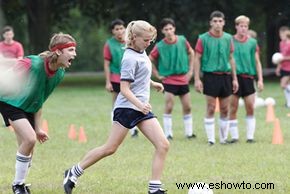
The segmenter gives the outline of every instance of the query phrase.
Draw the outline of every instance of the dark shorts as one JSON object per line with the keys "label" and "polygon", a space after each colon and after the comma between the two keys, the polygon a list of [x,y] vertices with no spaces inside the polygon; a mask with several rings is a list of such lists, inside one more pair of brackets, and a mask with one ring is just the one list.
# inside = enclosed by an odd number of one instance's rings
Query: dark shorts
{"label": "dark shorts", "polygon": [[114,114],[113,121],[116,121],[120,123],[120,124],[128,129],[130,129],[134,127],[140,123],[142,121],[157,117],[151,112],[150,112],[147,114],[146,115],[139,111],[129,108],[117,108],[114,110]]}
{"label": "dark shorts", "polygon": [[1,113],[4,120],[6,126],[8,126],[10,125],[9,120],[14,121],[19,119],[23,119],[23,118],[27,119],[33,128],[35,127],[34,120],[34,114],[32,113],[28,113],[24,111],[21,109],[17,108],[13,106],[0,101],[0,113]]}
{"label": "dark shorts", "polygon": [[289,76],[290,76],[290,71],[280,70],[280,77]]}
{"label": "dark shorts", "polygon": [[239,86],[239,88],[236,94],[234,94],[240,97],[245,97],[255,93],[254,80],[254,78],[247,77],[239,75],[237,75],[238,82]]}
{"label": "dark shorts", "polygon": [[164,91],[171,93],[177,96],[179,96],[187,94],[189,91],[189,86],[187,85],[175,85],[167,84],[163,84],[164,88]]}
{"label": "dark shorts", "polygon": [[114,92],[119,93],[120,91],[120,83],[112,82],[111,82],[113,89]]}
{"label": "dark shorts", "polygon": [[232,93],[232,76],[229,74],[221,74],[209,73],[205,72],[203,76],[203,83],[204,89],[203,93],[206,95],[214,97],[222,97],[222,98],[230,96]]}

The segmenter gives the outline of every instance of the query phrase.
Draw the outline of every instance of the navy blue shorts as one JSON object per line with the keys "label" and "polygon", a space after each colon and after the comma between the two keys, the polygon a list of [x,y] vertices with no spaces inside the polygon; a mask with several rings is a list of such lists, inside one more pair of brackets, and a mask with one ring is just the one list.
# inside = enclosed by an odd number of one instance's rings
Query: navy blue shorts
{"label": "navy blue shorts", "polygon": [[150,112],[147,114],[146,115],[139,111],[129,108],[117,108],[114,110],[114,114],[113,121],[116,121],[120,123],[120,124],[128,129],[130,129],[134,127],[140,123],[141,122],[148,119],[155,118],[156,116],[151,112]]}
{"label": "navy blue shorts", "polygon": [[290,71],[280,70],[280,77],[289,76],[290,76]]}
{"label": "navy blue shorts", "polygon": [[206,95],[214,97],[227,97],[231,95],[232,93],[232,77],[231,75],[226,73],[222,74],[210,73],[204,72],[203,79],[204,91],[202,92]]}
{"label": "navy blue shorts", "polygon": [[254,80],[254,78],[239,76],[241,75],[237,75],[237,76],[239,87],[238,91],[233,95],[236,95],[240,97],[245,97],[255,93]]}
{"label": "navy blue shorts", "polygon": [[120,91],[120,83],[112,82],[111,81],[112,87],[114,92],[119,93]]}
{"label": "navy blue shorts", "polygon": [[35,128],[34,115],[33,113],[28,113],[24,111],[23,110],[8,104],[0,101],[0,113],[1,113],[4,120],[6,126],[10,126],[9,119],[12,121],[13,121],[25,118],[26,119],[27,119],[33,128],[33,129]]}
{"label": "navy blue shorts", "polygon": [[174,94],[175,96],[179,96],[187,94],[189,91],[189,86],[187,85],[177,85],[167,84],[163,84],[164,88],[164,91]]}

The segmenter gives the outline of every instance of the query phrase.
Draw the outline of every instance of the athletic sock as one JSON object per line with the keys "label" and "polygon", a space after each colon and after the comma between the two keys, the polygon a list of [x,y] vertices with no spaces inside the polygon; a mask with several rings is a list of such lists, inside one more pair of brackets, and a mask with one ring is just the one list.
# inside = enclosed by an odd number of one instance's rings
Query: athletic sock
{"label": "athletic sock", "polygon": [[190,114],[186,114],[188,115],[184,115],[183,118],[184,125],[185,129],[185,135],[187,136],[191,136],[193,135],[192,122],[192,115]]}
{"label": "athletic sock", "polygon": [[150,180],[149,183],[149,192],[152,193],[156,192],[157,191],[161,188],[162,184],[160,180]]}
{"label": "athletic sock", "polygon": [[71,168],[71,171],[72,175],[78,178],[79,177],[84,173],[84,171],[80,166],[79,164],[76,165]]}
{"label": "athletic sock", "polygon": [[285,89],[284,92],[286,100],[286,103],[287,107],[290,107],[290,84],[288,84]]}
{"label": "athletic sock", "polygon": [[163,114],[163,122],[164,132],[166,137],[169,136],[173,137],[172,124],[172,115],[170,114]]}
{"label": "athletic sock", "polygon": [[254,135],[256,127],[256,120],[254,116],[247,116],[246,119],[246,123],[247,135],[247,139],[250,140],[254,139]]}
{"label": "athletic sock", "polygon": [[205,129],[207,136],[209,142],[215,143],[215,118],[204,118],[204,123]]}
{"label": "athletic sock", "polygon": [[232,139],[239,139],[238,124],[238,120],[236,119],[232,120],[230,120],[229,123],[229,132],[231,136]]}
{"label": "athletic sock", "polygon": [[225,143],[225,142],[227,139],[228,133],[229,123],[227,118],[220,118],[219,121],[219,131],[220,143]]}
{"label": "athletic sock", "polygon": [[13,185],[19,184],[23,184],[27,175],[28,169],[29,164],[31,160],[31,155],[27,156],[24,155],[18,152],[17,152],[16,156],[15,173],[15,177],[13,183]]}

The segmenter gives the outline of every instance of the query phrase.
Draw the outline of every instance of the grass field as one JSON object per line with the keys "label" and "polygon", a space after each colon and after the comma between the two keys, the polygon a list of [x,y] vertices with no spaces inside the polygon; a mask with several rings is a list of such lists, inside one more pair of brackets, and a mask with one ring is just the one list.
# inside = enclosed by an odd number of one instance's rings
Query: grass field
{"label": "grass field", "polygon": [[[193,140],[184,139],[181,107],[177,97],[173,115],[174,139],[171,144],[162,181],[169,194],[187,194],[188,189],[178,189],[175,183],[192,183],[196,182],[217,183],[251,183],[252,188],[255,183],[274,183],[274,189],[263,190],[245,189],[215,189],[214,194],[233,193],[290,193],[289,163],[290,159],[289,149],[290,130],[289,117],[286,116],[290,111],[284,107],[284,99],[282,91],[277,82],[267,82],[265,89],[259,96],[265,98],[270,96],[276,99],[275,113],[280,120],[284,138],[284,145],[272,145],[273,123],[265,123],[266,107],[256,108],[257,130],[255,136],[258,143],[252,144],[245,143],[245,117],[244,107],[240,108],[239,115],[240,143],[233,145],[220,145],[208,146],[203,126],[203,119],[205,112],[205,101],[203,96],[196,93],[191,87],[194,128],[197,134],[197,138]],[[43,118],[48,120],[50,140],[43,145],[37,144],[30,173],[26,182],[32,183],[32,194],[54,194],[63,193],[62,187],[63,173],[65,169],[78,162],[88,150],[105,142],[110,128],[111,96],[104,89],[104,85],[94,86],[92,84],[70,87],[65,84],[61,87],[58,87],[44,106]],[[101,161],[97,164],[86,170],[85,174],[79,180],[75,193],[80,194],[143,194],[147,193],[147,186],[150,175],[153,147],[141,134],[136,140],[128,136],[116,154]],[[1,194],[11,193],[11,185],[14,175],[15,156],[17,147],[14,134],[6,128],[0,126],[0,151],[1,155],[0,190]],[[89,141],[81,144],[76,141],[69,140],[67,137],[70,123],[78,127],[83,126]],[[153,111],[162,122],[163,102],[163,95],[152,91],[151,100]]]}

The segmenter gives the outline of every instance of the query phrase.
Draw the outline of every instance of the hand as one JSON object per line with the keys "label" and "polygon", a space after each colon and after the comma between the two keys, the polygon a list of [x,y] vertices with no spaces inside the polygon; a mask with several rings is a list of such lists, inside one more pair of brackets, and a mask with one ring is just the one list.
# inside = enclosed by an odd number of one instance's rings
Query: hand
{"label": "hand", "polygon": [[105,84],[107,85],[105,87],[108,92],[113,92],[113,88],[111,83],[109,82]]}
{"label": "hand", "polygon": [[49,139],[49,137],[46,132],[41,129],[37,131],[36,130],[36,135],[39,142],[42,143],[43,143]]}
{"label": "hand", "polygon": [[152,109],[151,105],[148,103],[144,103],[140,109],[143,114],[148,114]]}
{"label": "hand", "polygon": [[261,92],[264,88],[264,86],[263,81],[258,80],[257,85],[258,91]]}
{"label": "hand", "polygon": [[202,84],[201,80],[195,80],[194,85],[196,91],[200,93],[203,93],[203,82]]}
{"label": "hand", "polygon": [[238,81],[235,79],[232,81],[233,89],[233,93],[236,93],[238,91],[239,87]]}
{"label": "hand", "polygon": [[157,82],[153,82],[152,85],[157,91],[158,92],[163,92],[164,88],[162,84]]}

